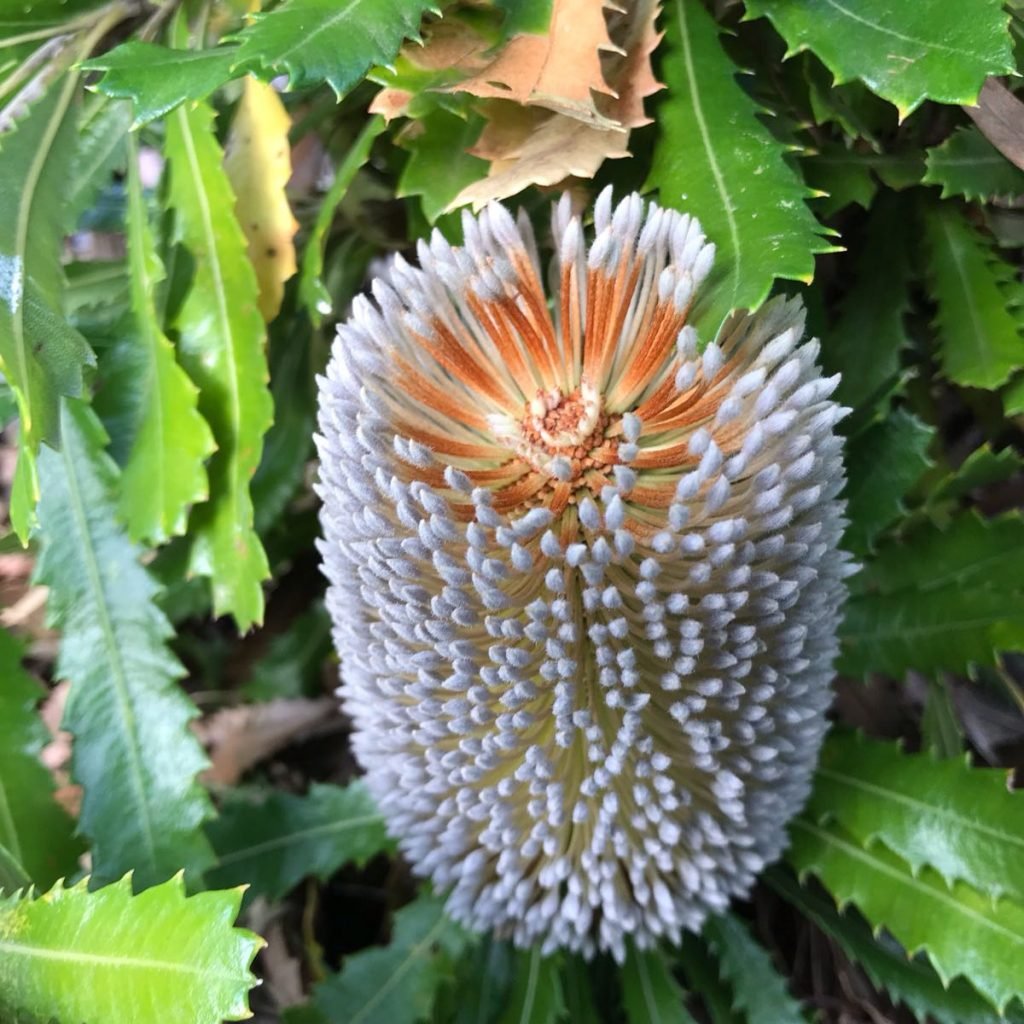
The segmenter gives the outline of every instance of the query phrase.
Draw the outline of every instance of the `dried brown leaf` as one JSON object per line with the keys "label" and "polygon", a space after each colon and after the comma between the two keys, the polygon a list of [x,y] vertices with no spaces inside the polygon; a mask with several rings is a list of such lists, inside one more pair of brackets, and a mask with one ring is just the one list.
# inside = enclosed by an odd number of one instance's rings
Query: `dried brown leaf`
{"label": "dried brown leaf", "polygon": [[286,747],[300,737],[318,731],[323,727],[336,728],[341,721],[335,701],[329,697],[316,700],[298,699],[282,699],[264,703],[222,709],[196,723],[195,730],[207,750],[211,762],[203,781],[224,785],[235,785],[249,769]]}

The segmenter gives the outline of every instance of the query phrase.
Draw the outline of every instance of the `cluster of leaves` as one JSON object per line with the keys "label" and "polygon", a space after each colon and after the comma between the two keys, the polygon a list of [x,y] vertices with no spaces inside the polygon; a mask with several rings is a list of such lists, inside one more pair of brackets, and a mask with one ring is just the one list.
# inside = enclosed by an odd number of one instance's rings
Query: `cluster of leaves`
{"label": "cluster of leaves", "polygon": [[[903,727],[909,746],[840,730],[827,742],[812,801],[793,826],[787,864],[766,874],[765,898],[785,901],[890,998],[923,1022],[1024,1021],[1024,805],[998,768],[974,767],[965,750],[976,743],[951,700],[955,678],[967,676],[994,701],[1024,698],[1003,654],[1024,649],[1024,523],[1018,513],[1024,404],[1024,301],[1019,268],[1024,236],[1024,108],[996,77],[1015,73],[1024,35],[1019,5],[812,0],[641,0],[618,7],[595,0],[283,0],[273,5],[132,0],[31,0],[0,15],[0,418],[17,450],[4,555],[28,545],[60,645],[54,665],[35,641],[31,664],[71,686],[61,722],[73,740],[69,774],[82,799],[65,811],[39,755],[48,738],[20,643],[0,630],[0,1015],[67,1022],[242,1019],[261,939],[233,925],[240,909],[274,939],[257,967],[272,984],[289,947],[300,984],[272,991],[288,1021],[378,1024],[589,1021],[786,1023],[809,1019],[782,976],[784,940],[727,913],[674,950],[632,951],[621,970],[471,936],[444,918],[440,894],[411,892],[373,805],[345,758],[212,767],[200,742],[231,721],[236,745],[279,751],[289,734],[280,710],[311,702],[333,672],[314,568],[315,509],[309,490],[314,381],[334,322],[364,283],[370,259],[407,248],[433,225],[458,240],[458,207],[512,197],[541,227],[548,188],[640,190],[699,217],[719,256],[697,323],[706,341],[733,308],[756,308],[775,288],[801,292],[847,407],[849,547],[860,560],[843,629],[840,673],[851,687],[870,676],[924,679],[924,714]],[[366,863],[393,866],[377,896],[396,911],[365,935],[332,881]]]}

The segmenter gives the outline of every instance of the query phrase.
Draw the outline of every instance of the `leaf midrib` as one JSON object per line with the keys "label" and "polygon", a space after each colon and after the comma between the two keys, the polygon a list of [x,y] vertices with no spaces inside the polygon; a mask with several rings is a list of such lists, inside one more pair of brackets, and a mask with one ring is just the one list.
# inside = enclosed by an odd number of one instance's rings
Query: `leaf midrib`
{"label": "leaf midrib", "polygon": [[430,945],[446,924],[442,915],[423,939],[410,948],[408,955],[398,967],[364,1005],[356,1015],[350,1018],[349,1024],[354,1024],[367,1019],[367,1014],[383,1000],[390,990],[394,988],[398,981],[421,955],[424,949]]}
{"label": "leaf midrib", "polygon": [[963,56],[984,60],[986,55],[961,48],[905,34],[871,21],[851,11],[836,0],[823,0],[830,6],[847,17],[881,34],[909,43],[920,46],[928,47]]}
{"label": "leaf midrib", "polygon": [[219,858],[214,869],[242,861],[313,838],[340,833],[365,825],[384,822],[380,815],[372,814],[322,825],[314,826],[232,851]]}
{"label": "leaf midrib", "polygon": [[[927,814],[945,819],[963,828],[975,831],[1024,849],[1024,837],[1005,832],[964,816],[952,809],[937,807],[919,799],[855,777],[845,773],[819,766],[818,774],[854,789],[882,797],[895,803],[914,808]],[[884,834],[880,829],[878,834]]]}
{"label": "leaf midrib", "polygon": [[897,882],[926,896],[948,906],[958,913],[975,920],[982,926],[1009,939],[1017,945],[1024,946],[1024,936],[986,917],[973,908],[944,893],[939,889],[922,883],[917,877],[899,870],[870,855],[870,851],[858,847],[823,829],[816,827],[805,819],[798,817],[793,820],[794,827],[805,831],[826,843],[834,846],[853,859],[860,861],[872,869],[891,878]]}
{"label": "leaf midrib", "polygon": [[127,745],[130,782],[135,794],[146,852],[150,867],[154,873],[158,870],[155,836],[148,803],[142,767],[141,748],[127,686],[127,677],[106,604],[102,578],[88,525],[88,520],[68,444],[64,444],[61,451],[68,483],[69,504],[81,539],[80,549],[86,566],[86,574],[93,593],[96,613],[109,655],[112,681],[116,700],[121,713],[119,720]]}

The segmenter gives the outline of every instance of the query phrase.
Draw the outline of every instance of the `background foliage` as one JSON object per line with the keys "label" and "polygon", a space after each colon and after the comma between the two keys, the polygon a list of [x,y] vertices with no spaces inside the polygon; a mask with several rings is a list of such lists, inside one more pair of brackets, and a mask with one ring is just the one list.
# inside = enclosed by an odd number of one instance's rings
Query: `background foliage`
{"label": "background foliage", "polygon": [[[28,0],[0,11],[0,475],[4,490],[0,585],[0,1015],[14,1020],[216,1022],[257,1015],[299,1024],[538,1024],[931,1020],[946,1024],[1024,1020],[1024,807],[1006,774],[1024,755],[1024,520],[1023,107],[1013,94],[1024,34],[1020,0],[846,0],[634,0],[621,8],[590,0],[282,0],[263,9],[242,0]],[[331,694],[336,678],[316,563],[316,507],[310,490],[315,381],[335,326],[381,256],[407,251],[434,226],[458,241],[458,207],[499,197],[526,209],[541,231],[550,194],[568,187],[581,207],[606,183],[697,214],[719,251],[697,326],[708,341],[730,309],[756,306],[775,290],[800,293],[847,406],[848,546],[860,560],[843,631],[835,721],[809,805],[791,827],[792,846],[752,898],[671,949],[631,953],[621,969],[469,935],[444,917],[441,898],[411,881],[359,780]]]}

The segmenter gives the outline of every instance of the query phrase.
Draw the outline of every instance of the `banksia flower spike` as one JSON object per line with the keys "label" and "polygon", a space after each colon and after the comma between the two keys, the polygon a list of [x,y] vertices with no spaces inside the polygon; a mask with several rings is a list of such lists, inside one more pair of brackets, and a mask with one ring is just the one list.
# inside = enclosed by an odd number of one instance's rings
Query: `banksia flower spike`
{"label": "banksia flower spike", "polygon": [[838,548],[843,526],[840,410],[816,365],[817,342],[802,342],[803,314],[796,301],[773,301],[752,317],[736,316],[703,352],[687,319],[714,257],[695,220],[630,196],[613,209],[607,191],[595,205],[592,243],[565,198],[554,209],[550,302],[531,226],[496,204],[464,220],[465,247],[452,247],[437,233],[419,248],[419,270],[398,257],[340,329],[320,392],[322,550],[343,681],[340,693],[355,725],[354,748],[381,809],[415,869],[449,893],[448,909],[459,921],[528,944],[623,954],[627,935],[642,948],[725,908],[784,847],[786,822],[803,805],[823,734],[847,558]]}

